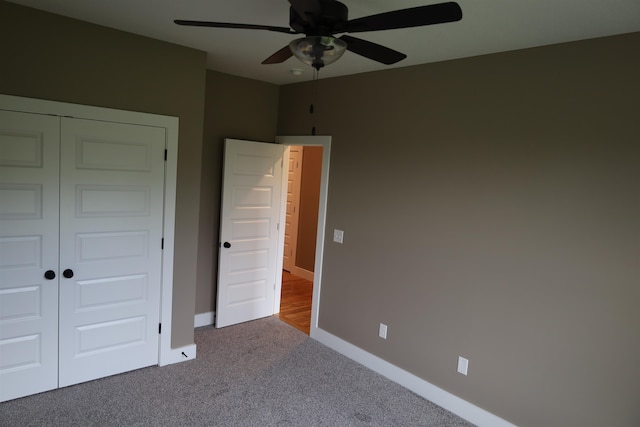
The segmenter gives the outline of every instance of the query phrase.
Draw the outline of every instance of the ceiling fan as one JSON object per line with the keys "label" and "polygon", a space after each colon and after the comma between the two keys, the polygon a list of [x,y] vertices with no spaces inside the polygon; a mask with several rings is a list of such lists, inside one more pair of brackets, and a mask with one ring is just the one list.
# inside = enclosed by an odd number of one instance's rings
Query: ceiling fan
{"label": "ceiling fan", "polygon": [[294,55],[303,62],[317,69],[336,61],[347,50],[387,65],[396,63],[406,58],[405,54],[369,41],[347,35],[336,36],[336,34],[365,32],[406,28],[458,21],[462,19],[462,10],[456,2],[448,2],[392,11],[350,20],[348,20],[348,7],[336,0],[290,0],[290,27],[187,20],[174,20],[177,25],[242,29],[264,30],[289,34],[306,34],[304,38],[296,39],[264,60],[262,64],[273,64],[283,62]]}

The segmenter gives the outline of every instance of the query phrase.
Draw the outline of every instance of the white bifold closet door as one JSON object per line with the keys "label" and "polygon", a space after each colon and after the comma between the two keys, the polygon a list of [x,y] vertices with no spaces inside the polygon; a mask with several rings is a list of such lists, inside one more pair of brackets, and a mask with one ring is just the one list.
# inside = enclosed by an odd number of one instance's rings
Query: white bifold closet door
{"label": "white bifold closet door", "polygon": [[0,401],[61,387],[158,363],[158,329],[160,309],[165,133],[165,128],[4,111],[0,113]]}

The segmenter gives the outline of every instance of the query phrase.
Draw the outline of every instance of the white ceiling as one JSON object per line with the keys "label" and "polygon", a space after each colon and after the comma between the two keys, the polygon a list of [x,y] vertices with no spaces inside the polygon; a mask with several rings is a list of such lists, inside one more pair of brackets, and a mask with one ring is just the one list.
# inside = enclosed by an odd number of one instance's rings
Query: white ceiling
{"label": "white ceiling", "polygon": [[[392,66],[385,66],[347,51],[339,61],[320,70],[320,77],[324,78],[420,64],[611,35],[640,31],[640,0],[457,0],[463,11],[463,21],[417,28],[358,33],[357,37],[384,45],[409,55],[406,59]],[[173,19],[197,20],[257,24],[288,27],[289,3],[284,0],[9,0],[15,3],[117,29],[202,50],[208,52],[208,68],[231,74],[278,84],[285,84],[312,79],[312,69],[292,58],[281,64],[260,65],[264,59],[299,36],[256,30],[187,27],[175,25]],[[349,7],[349,19],[400,9],[442,2],[437,0],[341,0]],[[293,69],[304,69],[302,76],[294,76],[289,72]]]}

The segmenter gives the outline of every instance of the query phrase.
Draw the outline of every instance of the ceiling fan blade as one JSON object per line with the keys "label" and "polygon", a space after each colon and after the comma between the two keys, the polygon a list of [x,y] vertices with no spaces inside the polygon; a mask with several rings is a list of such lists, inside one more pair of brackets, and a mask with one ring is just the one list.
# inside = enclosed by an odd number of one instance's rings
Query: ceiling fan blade
{"label": "ceiling fan blade", "polygon": [[279,27],[263,25],[229,23],[217,22],[203,21],[181,20],[174,20],[174,23],[179,25],[188,26],[210,27],[219,28],[247,29],[262,30],[291,34],[299,34],[296,32],[287,27]]}
{"label": "ceiling fan blade", "polygon": [[273,54],[262,62],[262,64],[272,64],[281,63],[285,61],[290,58],[293,54],[290,49],[289,44]]}
{"label": "ceiling fan blade", "polygon": [[348,21],[346,32],[361,32],[406,28],[458,21],[462,19],[462,11],[459,5],[454,2],[446,2],[442,3],[399,10],[363,17]]}
{"label": "ceiling fan blade", "polygon": [[346,35],[344,35],[339,38],[347,43],[347,50],[351,51],[357,54],[384,64],[389,65],[396,63],[406,58],[405,54],[369,41],[353,37]]}

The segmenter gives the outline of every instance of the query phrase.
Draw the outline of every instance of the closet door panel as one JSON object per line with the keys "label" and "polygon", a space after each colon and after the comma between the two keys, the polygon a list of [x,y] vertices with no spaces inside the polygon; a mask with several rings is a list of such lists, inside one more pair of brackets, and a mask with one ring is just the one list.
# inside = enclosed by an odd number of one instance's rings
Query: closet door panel
{"label": "closet door panel", "polygon": [[60,279],[60,387],[155,364],[158,360],[158,333],[161,281],[161,249],[163,209],[165,130],[161,128],[86,120],[62,118],[60,212],[60,270],[70,273]]}
{"label": "closet door panel", "polygon": [[0,402],[56,388],[58,384],[58,273],[59,117],[0,110]]}

